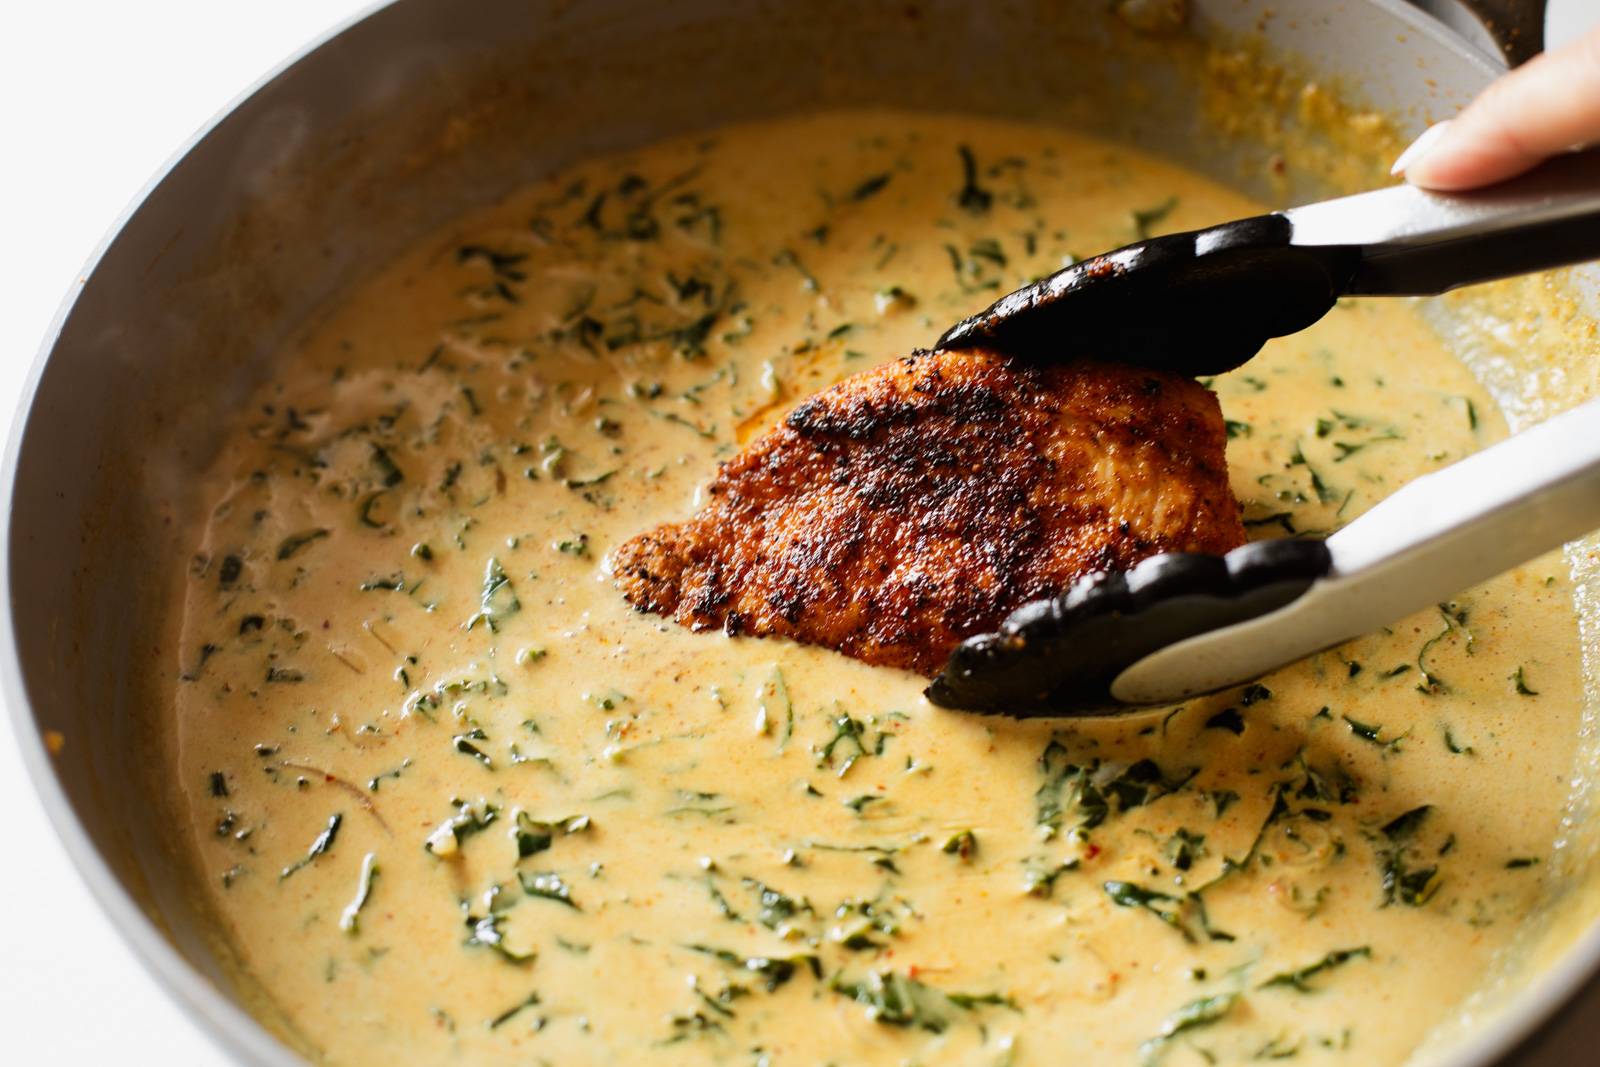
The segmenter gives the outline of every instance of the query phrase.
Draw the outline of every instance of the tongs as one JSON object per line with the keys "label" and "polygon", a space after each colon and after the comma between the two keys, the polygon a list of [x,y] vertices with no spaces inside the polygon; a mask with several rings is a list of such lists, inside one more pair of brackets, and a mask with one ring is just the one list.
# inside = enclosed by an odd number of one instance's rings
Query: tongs
{"label": "tongs", "polygon": [[[1400,489],[1327,539],[1285,538],[1252,543],[1222,556],[1184,553],[1154,556],[1128,571],[1091,574],[1058,596],[1030,603],[1013,612],[997,632],[972,636],[957,647],[926,695],[944,707],[1021,716],[1101,716],[1175,702],[1248,682],[1278,667],[1377,629],[1600,527],[1600,400],[1593,400]],[[946,332],[938,347],[996,349],[1043,361],[1079,354],[1156,366],[1186,375],[1211,375],[1242,366],[1268,339],[1309,327],[1346,295],[1433,295],[1461,286],[1600,258],[1600,149],[1564,156],[1521,178],[1473,194],[1437,194],[1404,185],[1137,243],[1076,264],[1007,296]]]}

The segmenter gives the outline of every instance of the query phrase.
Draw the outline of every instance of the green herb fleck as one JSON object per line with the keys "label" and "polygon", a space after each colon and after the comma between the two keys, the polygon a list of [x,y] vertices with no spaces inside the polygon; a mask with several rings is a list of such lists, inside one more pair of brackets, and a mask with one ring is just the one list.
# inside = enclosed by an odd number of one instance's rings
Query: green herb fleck
{"label": "green herb fleck", "polygon": [[972,830],[966,829],[954,834],[945,841],[941,848],[942,853],[954,855],[963,861],[968,861],[977,853],[978,845],[976,836]]}
{"label": "green herb fleck", "polygon": [[525,999],[502,1012],[488,1021],[488,1028],[492,1030],[496,1029],[508,1022],[526,1009],[536,1006],[541,1002],[538,993],[532,993]]}
{"label": "green herb fleck", "polygon": [[851,981],[838,974],[830,980],[829,988],[865,1007],[868,1019],[887,1025],[921,1029],[938,1034],[948,1028],[952,1010],[971,1011],[983,1006],[998,1005],[1018,1010],[1010,998],[1000,994],[946,994],[912,977],[893,971],[875,971],[858,980]]}
{"label": "green herb fleck", "polygon": [[1180,1034],[1213,1025],[1225,1018],[1234,1009],[1240,994],[1229,992],[1201,998],[1186,1004],[1165,1018],[1154,1036],[1141,1044],[1140,1053],[1143,1063],[1148,1066],[1157,1063],[1172,1040]]}
{"label": "green herb fleck", "polygon": [[342,823],[342,814],[337,813],[330,817],[326,827],[313,841],[304,857],[281,870],[279,880],[283,881],[312,863],[319,857],[327,853],[334,843]]}
{"label": "green herb fleck", "polygon": [[515,813],[514,837],[517,843],[519,860],[550,849],[556,837],[580,833],[589,830],[592,824],[588,815],[577,815],[554,821],[536,820],[525,811],[519,810]]}
{"label": "green herb fleck", "polygon": [[1111,880],[1103,883],[1103,890],[1117,906],[1144,909],[1178,932],[1185,940],[1192,943],[1207,939],[1228,941],[1233,940],[1231,935],[1211,929],[1205,919],[1202,900],[1195,894],[1190,893],[1181,898],[1125,881]]}
{"label": "green herb fleck", "polygon": [[277,551],[276,558],[281,561],[290,559],[306,547],[311,544],[330,535],[330,531],[325,528],[315,528],[290,535],[281,542]]}
{"label": "green herb fleck", "polygon": [[1409,731],[1387,740],[1382,738],[1383,726],[1370,724],[1354,719],[1347,715],[1340,715],[1341,719],[1346,723],[1352,734],[1367,742],[1383,749],[1387,752],[1398,752],[1402,741],[1409,735]]}
{"label": "green herb fleck", "polygon": [[1277,974],[1261,984],[1258,988],[1264,989],[1282,987],[1303,993],[1309,993],[1317,991],[1310,984],[1311,980],[1324,973],[1342,966],[1355,959],[1370,959],[1371,953],[1369,945],[1355,948],[1330,951],[1321,960],[1296,970]]}
{"label": "green herb fleck", "polygon": [[583,910],[572,898],[570,888],[557,873],[549,872],[540,872],[536,873],[518,872],[518,878],[525,893],[530,896],[554,901],[576,910]]}
{"label": "green herb fleck", "polygon": [[458,799],[452,801],[457,810],[454,815],[432,831],[424,843],[425,850],[437,857],[443,858],[455,855],[466,838],[487,828],[498,819],[500,812],[499,807],[483,799],[473,802]]}
{"label": "green herb fleck", "polygon": [[817,292],[820,287],[818,281],[805,267],[793,250],[785,248],[781,250],[772,257],[772,263],[776,266],[784,266],[794,269],[799,275],[804,289],[811,292]]}
{"label": "green herb fleck", "polygon": [[990,210],[993,200],[993,194],[979,184],[977,163],[971,148],[965,145],[959,145],[958,150],[961,160],[964,181],[954,197],[957,206],[971,214],[980,215]]}
{"label": "green herb fleck", "polygon": [[850,193],[848,198],[852,201],[859,202],[870,198],[883,190],[891,179],[892,175],[886,172],[869,177],[858,184]]}
{"label": "green herb fleck", "polygon": [[746,957],[730,950],[698,944],[684,946],[691,951],[710,956],[727,965],[761,978],[769,992],[779,988],[794,977],[804,965],[817,978],[821,977],[821,964],[815,955],[803,954],[787,957],[754,956]]}
{"label": "green herb fleck", "polygon": [[1396,902],[1412,907],[1421,907],[1430,900],[1441,884],[1437,866],[1413,867],[1409,860],[1408,847],[1432,811],[1431,805],[1423,805],[1405,812],[1386,823],[1380,831],[1385,844],[1380,848],[1382,907]]}
{"label": "green herb fleck", "polygon": [[558,552],[580,558],[586,558],[589,554],[588,546],[589,542],[587,533],[578,533],[573,538],[561,539],[554,543]]}
{"label": "green herb fleck", "polygon": [[497,908],[501,887],[496,884],[488,893],[487,913],[482,916],[473,915],[464,904],[465,922],[470,934],[464,944],[471,946],[487,947],[510,963],[523,964],[532,961],[536,954],[532,949],[515,949],[507,943],[499,926],[501,915]]}
{"label": "green herb fleck", "polygon": [[493,759],[474,742],[487,741],[489,736],[479,727],[474,727],[463,733],[456,735],[452,738],[453,747],[459,752],[473,758],[489,769],[493,769]]}
{"label": "green herb fleck", "polygon": [[1527,697],[1535,697],[1539,695],[1538,691],[1533,690],[1528,686],[1525,676],[1525,666],[1519,665],[1511,677],[1514,684],[1515,692],[1519,695]]}
{"label": "green herb fleck", "polygon": [[1149,239],[1152,228],[1165,220],[1178,205],[1179,199],[1175,194],[1161,203],[1145,209],[1136,209],[1131,212],[1135,232],[1140,240]]}
{"label": "green herb fleck", "polygon": [[1472,755],[1476,752],[1471,745],[1463,745],[1455,738],[1449,725],[1443,725],[1442,728],[1444,744],[1448,751],[1457,755]]}
{"label": "green herb fleck", "polygon": [[502,622],[521,610],[521,603],[505,570],[497,558],[491,556],[486,563],[480,599],[480,609],[464,625],[470,631],[482,622],[491,633],[497,633]]}

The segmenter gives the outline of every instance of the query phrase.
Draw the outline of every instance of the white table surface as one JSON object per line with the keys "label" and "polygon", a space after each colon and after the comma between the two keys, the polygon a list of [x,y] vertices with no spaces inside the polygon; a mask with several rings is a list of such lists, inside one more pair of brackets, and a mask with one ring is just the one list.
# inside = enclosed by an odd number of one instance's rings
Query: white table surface
{"label": "white table surface", "polygon": [[[13,412],[23,378],[61,298],[106,229],[168,156],[227,102],[307,40],[369,5],[363,0],[276,0],[247,4],[232,0],[48,0],[44,3],[6,0],[0,19],[0,102],[6,150],[0,172],[0,235],[0,412]],[[224,1063],[222,1055],[159,991],[95,905],[63,852],[30,786],[8,725],[0,727],[0,810],[6,813],[8,863],[0,879],[0,1031],[6,1035],[5,1062],[22,1065],[159,1064],[181,1067]],[[1561,40],[1600,20],[1598,0],[1551,0],[1551,40]]]}

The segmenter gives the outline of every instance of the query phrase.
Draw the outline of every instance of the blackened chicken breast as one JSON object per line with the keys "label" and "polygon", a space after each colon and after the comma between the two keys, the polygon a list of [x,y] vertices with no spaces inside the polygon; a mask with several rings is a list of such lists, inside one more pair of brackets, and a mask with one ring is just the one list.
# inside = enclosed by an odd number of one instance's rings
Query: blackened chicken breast
{"label": "blackened chicken breast", "polygon": [[612,567],[622,593],[639,610],[661,614],[693,629],[781,637],[824,646],[868,662],[933,675],[959,640],[995,629],[1009,612],[1095,571],[1126,569],[1148,556],[1169,551],[1227,552],[1246,540],[1240,513],[1226,478],[1224,422],[1215,395],[1193,380],[1158,371],[1086,360],[1039,366],[987,352],[918,352],[843,380],[802,402],[778,425],[722,466],[707,490],[708,503],[697,515],[636,536],[613,552]]}

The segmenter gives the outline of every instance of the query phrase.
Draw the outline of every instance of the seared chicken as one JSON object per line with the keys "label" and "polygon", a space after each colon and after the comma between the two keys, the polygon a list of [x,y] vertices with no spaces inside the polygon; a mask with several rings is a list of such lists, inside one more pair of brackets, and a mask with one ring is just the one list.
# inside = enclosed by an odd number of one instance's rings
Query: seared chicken
{"label": "seared chicken", "polygon": [[846,379],[798,404],[782,422],[720,468],[698,515],[639,535],[616,549],[611,561],[620,590],[637,609],[667,616],[692,629],[787,638],[828,647],[867,662],[932,674],[965,636],[994,629],[1015,607],[1061,590],[1088,572],[1126,568],[1151,555],[1172,551],[1226,552],[1245,541],[1239,509],[1226,480],[1224,423],[1215,395],[1194,381],[1162,372],[1089,361],[1039,367],[985,352],[919,352]]}

